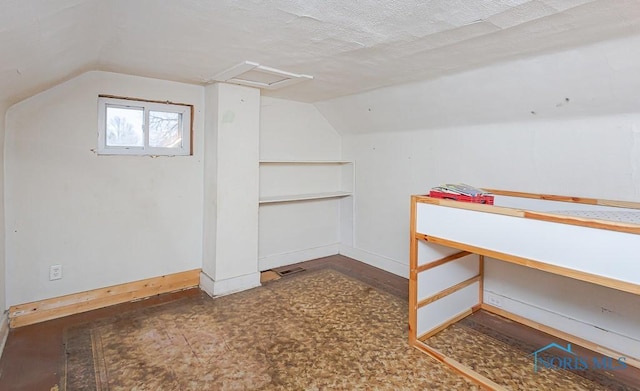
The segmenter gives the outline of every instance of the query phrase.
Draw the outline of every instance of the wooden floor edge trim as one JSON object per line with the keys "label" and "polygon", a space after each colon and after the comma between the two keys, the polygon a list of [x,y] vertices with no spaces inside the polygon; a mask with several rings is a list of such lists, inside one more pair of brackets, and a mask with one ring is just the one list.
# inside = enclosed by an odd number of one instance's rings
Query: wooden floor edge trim
{"label": "wooden floor edge trim", "polygon": [[116,285],[28,303],[11,306],[8,313],[10,327],[15,328],[101,308],[123,303],[142,299],[160,294],[167,293],[197,287],[199,284],[201,268],[187,271],[144,279]]}
{"label": "wooden floor edge trim", "polygon": [[417,341],[413,346],[417,349],[425,353],[446,365],[456,372],[467,378],[477,384],[490,390],[499,391],[507,391],[508,389],[491,380],[459,362],[443,354],[443,353],[421,341]]}
{"label": "wooden floor edge trim", "polygon": [[603,347],[584,339],[529,319],[502,309],[494,306],[483,303],[480,307],[486,311],[503,317],[543,332],[593,351],[614,359],[618,359],[620,357],[625,357],[627,364],[636,368],[640,369],[640,361],[636,358],[627,356],[614,350]]}
{"label": "wooden floor edge trim", "polygon": [[32,310],[37,307],[38,310],[51,309],[83,302],[87,302],[113,296],[139,292],[143,289],[154,289],[162,286],[175,285],[180,286],[186,282],[190,282],[194,279],[194,275],[199,269],[192,270],[154,277],[146,279],[133,281],[117,285],[109,286],[47,299],[21,304],[11,306],[9,316],[12,317]]}

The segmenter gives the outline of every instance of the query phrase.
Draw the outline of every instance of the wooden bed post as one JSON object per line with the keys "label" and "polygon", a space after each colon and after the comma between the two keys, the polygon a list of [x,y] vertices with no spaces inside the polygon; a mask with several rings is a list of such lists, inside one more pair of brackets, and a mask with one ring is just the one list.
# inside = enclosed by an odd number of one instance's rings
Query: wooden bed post
{"label": "wooden bed post", "polygon": [[480,278],[479,283],[479,292],[478,297],[480,308],[483,304],[484,302],[484,273],[485,259],[484,255],[479,255],[479,274]]}

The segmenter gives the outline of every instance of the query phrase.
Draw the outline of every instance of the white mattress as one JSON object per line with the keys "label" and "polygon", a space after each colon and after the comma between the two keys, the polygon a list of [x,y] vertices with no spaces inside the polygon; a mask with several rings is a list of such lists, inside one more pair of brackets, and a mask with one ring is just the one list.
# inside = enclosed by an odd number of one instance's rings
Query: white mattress
{"label": "white mattress", "polygon": [[590,219],[594,219],[628,223],[640,225],[640,211],[631,211],[627,210],[621,211],[599,211],[577,210],[566,210],[562,211],[552,211],[551,213],[584,218]]}

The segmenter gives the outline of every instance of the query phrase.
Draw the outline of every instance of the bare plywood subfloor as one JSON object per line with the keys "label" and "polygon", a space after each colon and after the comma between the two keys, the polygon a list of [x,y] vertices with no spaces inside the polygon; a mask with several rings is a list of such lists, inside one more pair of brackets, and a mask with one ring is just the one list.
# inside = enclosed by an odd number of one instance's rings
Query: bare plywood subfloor
{"label": "bare plywood subfloor", "polygon": [[281,276],[277,273],[276,272],[271,270],[269,270],[261,272],[260,277],[260,283],[264,283],[277,280],[281,278]]}

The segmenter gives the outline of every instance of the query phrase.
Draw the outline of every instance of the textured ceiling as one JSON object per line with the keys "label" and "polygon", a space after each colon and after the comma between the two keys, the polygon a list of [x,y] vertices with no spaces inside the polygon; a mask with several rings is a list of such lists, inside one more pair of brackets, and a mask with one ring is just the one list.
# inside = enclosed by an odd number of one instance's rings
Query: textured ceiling
{"label": "textured ceiling", "polygon": [[553,51],[625,35],[640,34],[640,0],[417,0],[395,1],[364,0],[356,1],[332,0],[174,0],[170,1],[144,0],[0,0],[0,101],[15,102],[89,70],[103,70],[205,85],[217,73],[246,60],[293,72],[314,75],[314,80],[264,94],[296,100],[314,102],[395,84],[435,78],[513,58]]}

